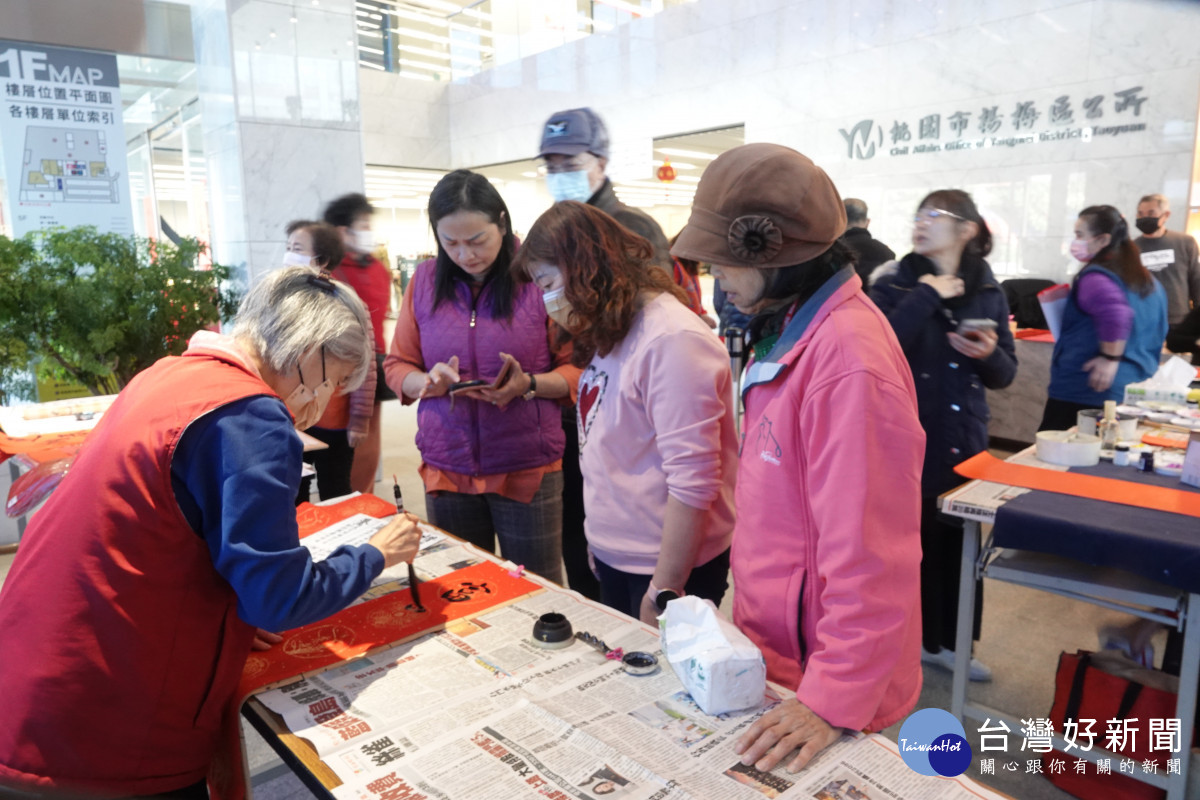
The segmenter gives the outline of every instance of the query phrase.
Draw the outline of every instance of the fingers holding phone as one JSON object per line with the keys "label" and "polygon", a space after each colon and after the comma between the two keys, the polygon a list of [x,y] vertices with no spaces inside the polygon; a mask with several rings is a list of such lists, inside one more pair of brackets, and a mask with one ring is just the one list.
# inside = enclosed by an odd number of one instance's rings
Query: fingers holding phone
{"label": "fingers holding phone", "polygon": [[519,363],[512,355],[500,352],[503,363],[499,374],[491,384],[480,392],[482,399],[502,408],[506,406],[529,390],[532,382]]}
{"label": "fingers holding phone", "polygon": [[961,321],[956,332],[951,332],[947,334],[951,346],[957,351],[967,357],[982,360],[990,356],[994,351],[998,341],[997,322],[992,319],[967,319]]}
{"label": "fingers holding phone", "polygon": [[445,396],[450,390],[452,385],[460,381],[460,376],[458,371],[459,361],[458,356],[452,356],[448,362],[439,362],[429,369],[425,378],[425,384],[418,396],[421,398]]}

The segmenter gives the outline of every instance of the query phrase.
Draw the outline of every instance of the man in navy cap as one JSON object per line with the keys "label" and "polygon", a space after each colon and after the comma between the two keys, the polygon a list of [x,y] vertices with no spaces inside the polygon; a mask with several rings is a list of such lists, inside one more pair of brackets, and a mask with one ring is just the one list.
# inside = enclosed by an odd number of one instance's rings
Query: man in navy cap
{"label": "man in navy cap", "polygon": [[543,129],[539,155],[545,161],[547,187],[556,202],[572,200],[591,205],[608,214],[629,229],[647,239],[654,248],[654,263],[671,275],[672,265],[667,239],[660,226],[646,213],[626,205],[619,200],[605,171],[610,153],[610,138],[604,122],[592,109],[586,107],[557,112],[548,119]]}

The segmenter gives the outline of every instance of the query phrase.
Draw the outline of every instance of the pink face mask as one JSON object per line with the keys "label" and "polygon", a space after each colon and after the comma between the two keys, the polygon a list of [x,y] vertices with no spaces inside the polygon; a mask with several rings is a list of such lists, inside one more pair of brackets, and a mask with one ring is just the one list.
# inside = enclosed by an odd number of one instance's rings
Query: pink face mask
{"label": "pink face mask", "polygon": [[300,376],[300,383],[289,395],[284,402],[295,418],[294,425],[297,430],[304,430],[315,424],[324,412],[335,390],[334,383],[325,376],[325,355],[322,347],[322,367],[323,381],[314,388],[307,386],[297,364],[297,368]]}
{"label": "pink face mask", "polygon": [[1070,253],[1075,259],[1086,264],[1091,261],[1092,255],[1089,250],[1088,244],[1088,240],[1082,239],[1076,239],[1071,242],[1069,247]]}

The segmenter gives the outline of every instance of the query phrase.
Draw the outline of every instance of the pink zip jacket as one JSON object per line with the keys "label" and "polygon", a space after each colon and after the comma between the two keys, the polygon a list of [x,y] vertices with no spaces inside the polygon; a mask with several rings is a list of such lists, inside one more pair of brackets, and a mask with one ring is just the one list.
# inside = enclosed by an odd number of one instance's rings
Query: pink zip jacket
{"label": "pink zip jacket", "polygon": [[861,281],[849,267],[830,279],[795,315],[769,357],[748,367],[743,390],[745,411],[736,495],[737,519],[733,537],[734,621],[763,651],[770,679],[796,689],[797,699],[833,726],[877,731],[899,720],[914,707],[921,689],[919,563],[920,478],[924,446],[911,372],[887,320],[861,291]]}

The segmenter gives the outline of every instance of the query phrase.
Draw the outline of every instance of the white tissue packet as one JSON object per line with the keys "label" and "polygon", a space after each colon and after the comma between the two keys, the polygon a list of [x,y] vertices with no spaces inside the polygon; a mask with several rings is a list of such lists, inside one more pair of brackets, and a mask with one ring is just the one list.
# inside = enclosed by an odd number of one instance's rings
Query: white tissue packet
{"label": "white tissue packet", "polygon": [[1127,384],[1125,388],[1124,397],[1125,404],[1135,404],[1141,401],[1171,402],[1185,404],[1189,385],[1196,377],[1196,367],[1178,356],[1173,356],[1161,364],[1155,374],[1145,381]]}
{"label": "white tissue packet", "polygon": [[694,700],[706,714],[713,715],[754,707],[762,702],[766,688],[766,668],[761,652],[735,625],[722,617],[713,602],[693,596],[685,596],[667,603],[666,611],[659,617],[663,653]]}

